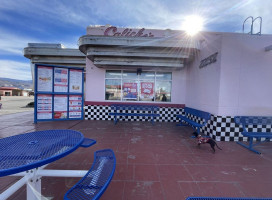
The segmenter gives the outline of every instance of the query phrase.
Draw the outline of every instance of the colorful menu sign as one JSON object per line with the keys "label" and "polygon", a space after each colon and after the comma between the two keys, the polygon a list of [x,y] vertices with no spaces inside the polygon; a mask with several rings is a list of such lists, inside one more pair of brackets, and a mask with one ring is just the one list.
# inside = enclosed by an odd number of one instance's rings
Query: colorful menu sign
{"label": "colorful menu sign", "polygon": [[72,93],[82,93],[82,70],[70,69],[70,86],[69,91]]}
{"label": "colorful menu sign", "polygon": [[37,119],[52,119],[52,95],[37,95]]}
{"label": "colorful menu sign", "polygon": [[84,102],[83,97],[84,86],[83,81],[83,68],[77,68],[71,67],[46,65],[40,64],[35,64],[35,105],[34,122],[40,121],[57,120],[83,119],[83,106]]}
{"label": "colorful menu sign", "polygon": [[69,118],[81,118],[82,114],[82,96],[80,95],[70,95],[69,98]]}
{"label": "colorful menu sign", "polygon": [[67,95],[55,95],[54,98],[54,119],[63,119],[67,118],[67,104],[68,100]]}
{"label": "colorful menu sign", "polygon": [[62,68],[55,68],[54,71],[54,92],[68,92],[68,69]]}
{"label": "colorful menu sign", "polygon": [[153,98],[154,90],[154,83],[152,82],[141,82],[141,98]]}
{"label": "colorful menu sign", "polygon": [[53,74],[53,68],[51,67],[38,66],[37,73],[38,71],[37,84],[37,90],[40,92],[52,92]]}
{"label": "colorful menu sign", "polygon": [[123,98],[128,99],[137,99],[137,83],[124,83],[123,86]]}

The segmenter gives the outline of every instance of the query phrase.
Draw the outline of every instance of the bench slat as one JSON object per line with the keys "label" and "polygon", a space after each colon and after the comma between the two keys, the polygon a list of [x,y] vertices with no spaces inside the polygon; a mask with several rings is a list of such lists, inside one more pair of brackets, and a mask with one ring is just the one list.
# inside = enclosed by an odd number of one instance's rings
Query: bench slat
{"label": "bench slat", "polygon": [[258,132],[243,132],[242,134],[247,137],[256,137],[254,138],[261,137],[268,138],[272,138],[272,133]]}
{"label": "bench slat", "polygon": [[[118,116],[136,116],[151,117],[152,119],[152,125],[154,122],[154,117],[158,117],[161,115],[154,113],[157,111],[159,111],[159,107],[158,106],[150,105],[142,105],[124,104],[113,104],[112,103],[111,108],[114,111],[111,113],[108,114],[115,117],[114,118],[115,125],[118,121]],[[139,113],[138,111],[143,111],[143,113]],[[133,112],[128,112],[128,111],[132,111]]]}
{"label": "bench slat", "polygon": [[[175,115],[180,119],[181,123],[176,125],[179,126],[185,126],[185,125],[182,121],[184,121],[186,122],[195,128],[196,128],[198,134],[200,134],[200,128],[206,125],[207,121],[210,119],[211,115],[210,113],[195,109],[187,107],[184,108],[185,115]],[[197,122],[190,119],[189,116],[190,115],[192,115],[202,119],[203,121],[203,123],[197,123]]]}
{"label": "bench slat", "polygon": [[211,115],[210,113],[203,111],[187,107],[186,108],[185,106],[184,111],[186,114],[190,114],[196,116],[205,120],[206,121],[208,121],[210,119]]}
{"label": "bench slat", "polygon": [[161,116],[158,114],[144,113],[110,113],[110,115],[116,116],[114,115],[119,116],[148,116],[153,117],[151,116],[157,117]]}
{"label": "bench slat", "polygon": [[204,125],[195,122],[195,121],[189,119],[184,116],[180,115],[177,115],[177,117],[186,122],[187,122],[192,125],[196,127],[201,127]]}
{"label": "bench slat", "polygon": [[112,178],[115,170],[116,164],[116,159],[114,153],[111,149],[107,149],[103,150],[100,150],[95,152],[95,157],[94,162],[91,168],[82,179],[67,192],[64,197],[65,200],[84,200],[88,199],[93,200],[99,199],[103,193],[104,193]]}
{"label": "bench slat", "polygon": [[[255,146],[261,144],[261,143],[269,141],[270,138],[272,138],[272,132],[251,132],[249,126],[263,126],[272,125],[272,116],[235,116],[234,119],[235,123],[240,126],[242,126],[243,130],[241,134],[249,139],[249,143],[248,145],[238,141],[237,144],[238,144],[258,154],[262,154],[260,152],[253,148],[253,146]],[[267,139],[263,141],[259,141],[254,144],[253,143],[253,138],[258,138],[256,139],[265,138]]]}

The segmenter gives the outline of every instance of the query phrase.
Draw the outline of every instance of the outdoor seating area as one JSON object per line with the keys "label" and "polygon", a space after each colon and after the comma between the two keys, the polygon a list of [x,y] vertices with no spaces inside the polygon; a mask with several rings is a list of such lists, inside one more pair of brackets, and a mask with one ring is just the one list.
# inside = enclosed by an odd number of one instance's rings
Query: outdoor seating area
{"label": "outdoor seating area", "polygon": [[[85,138],[90,138],[96,141],[96,144],[88,148],[80,148],[68,155],[47,165],[45,169],[68,170],[84,170],[88,171],[95,161],[94,153],[102,149],[112,149],[116,158],[116,165],[115,172],[111,181],[100,200],[114,199],[131,200],[178,200],[190,197],[219,197],[211,199],[219,199],[223,197],[231,197],[223,199],[240,198],[263,199],[272,197],[271,184],[272,168],[272,152],[271,143],[263,143],[258,146],[262,154],[255,154],[242,147],[235,142],[216,142],[224,150],[213,153],[209,145],[204,144],[199,147],[196,138],[191,138],[194,129],[190,127],[182,127],[170,122],[157,122],[153,125],[149,122],[142,122],[132,121],[115,124],[110,121],[81,120],[41,122],[33,125],[33,112],[0,116],[0,138],[29,132],[56,129],[66,129],[78,131],[83,134]],[[46,176],[41,179],[42,186],[41,190],[42,196],[51,199],[63,199],[66,192],[80,181],[81,177],[50,177]],[[10,186],[20,178],[13,176],[0,177],[0,194]],[[9,198],[13,200],[26,200],[26,187],[24,186]]]}
{"label": "outdoor seating area", "polygon": [[149,105],[131,104],[113,104],[111,105],[112,113],[110,113],[110,115],[114,116],[114,121],[115,125],[119,120],[119,117],[125,117],[130,116],[135,117],[139,116],[148,118],[152,118],[151,119],[152,124],[154,124],[154,118],[161,116],[156,112],[159,111],[159,107],[154,105]]}

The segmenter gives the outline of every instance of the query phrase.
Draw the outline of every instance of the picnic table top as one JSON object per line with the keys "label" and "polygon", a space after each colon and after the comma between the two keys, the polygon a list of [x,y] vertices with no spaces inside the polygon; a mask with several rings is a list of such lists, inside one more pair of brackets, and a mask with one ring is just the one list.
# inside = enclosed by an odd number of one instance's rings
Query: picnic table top
{"label": "picnic table top", "polygon": [[77,131],[71,130],[46,130],[44,131],[39,131],[22,134],[0,139],[0,177],[9,175],[21,172],[42,166],[43,165],[50,163],[67,155],[74,151],[83,143],[84,139],[83,134]]}

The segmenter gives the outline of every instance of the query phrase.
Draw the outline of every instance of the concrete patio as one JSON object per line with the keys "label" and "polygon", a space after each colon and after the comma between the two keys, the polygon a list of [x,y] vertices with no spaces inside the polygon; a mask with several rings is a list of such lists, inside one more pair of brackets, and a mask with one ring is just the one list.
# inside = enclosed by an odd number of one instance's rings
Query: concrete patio
{"label": "concrete patio", "polygon": [[[153,125],[148,122],[120,122],[116,125],[111,121],[76,121],[42,122],[33,125],[33,112],[23,112],[0,116],[0,138],[32,131],[51,129],[72,129],[82,132],[85,136],[96,140],[97,144],[89,148],[80,148],[68,156],[48,165],[47,169],[76,169],[89,170],[92,164],[94,152],[99,149],[110,148],[114,150],[117,161],[116,169],[113,180],[100,200],[182,200],[189,196],[243,197],[261,197],[272,198],[272,147],[269,142],[256,147],[263,153],[258,155],[238,145],[234,142],[217,142],[223,151],[216,149],[216,154],[212,153],[210,146],[206,144],[199,148],[195,139],[190,137],[193,130],[189,127],[176,127],[175,123],[157,122]],[[42,178],[42,195],[49,199],[63,199],[65,192],[77,182],[80,178]],[[0,180],[0,188],[1,192],[19,178],[3,176]],[[24,186],[9,199],[16,200],[26,200],[26,190]]]}

